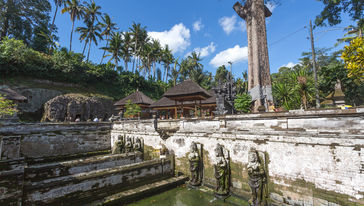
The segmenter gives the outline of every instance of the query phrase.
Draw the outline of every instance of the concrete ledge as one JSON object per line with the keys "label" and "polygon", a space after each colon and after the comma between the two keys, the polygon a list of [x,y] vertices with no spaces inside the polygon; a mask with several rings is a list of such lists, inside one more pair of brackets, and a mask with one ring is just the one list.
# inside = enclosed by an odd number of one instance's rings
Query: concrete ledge
{"label": "concrete ledge", "polygon": [[184,184],[188,177],[184,176],[180,176],[178,177],[174,177],[149,184],[141,186],[137,188],[121,192],[121,193],[114,194],[105,198],[102,200],[91,203],[90,205],[119,205],[129,203],[129,202],[144,198],[154,194],[159,193],[171,188]]}
{"label": "concrete ledge", "polygon": [[33,182],[57,177],[77,174],[82,173],[119,166],[135,163],[141,162],[143,157],[141,152],[135,152],[137,153],[119,154],[114,155],[110,154],[79,159],[74,160],[51,163],[41,164],[28,166],[25,170],[25,180]]}

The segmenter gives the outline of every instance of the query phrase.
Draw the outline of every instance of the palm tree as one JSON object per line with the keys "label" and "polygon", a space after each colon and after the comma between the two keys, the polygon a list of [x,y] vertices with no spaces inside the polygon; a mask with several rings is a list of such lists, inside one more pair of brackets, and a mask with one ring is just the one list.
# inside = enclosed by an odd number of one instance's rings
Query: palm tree
{"label": "palm tree", "polygon": [[80,0],[68,0],[65,2],[65,6],[62,10],[62,14],[66,12],[67,12],[71,15],[70,16],[72,22],[72,26],[70,40],[70,49],[68,50],[72,51],[72,40],[74,28],[74,24],[76,19],[79,20],[84,14],[84,8],[80,2],[78,1]]}
{"label": "palm tree", "polygon": [[80,35],[79,40],[82,41],[80,42],[85,41],[84,48],[83,47],[82,55],[84,55],[85,50],[89,40],[88,37],[90,27],[86,26],[87,27],[78,27],[76,28],[76,32],[80,33]]}
{"label": "palm tree", "polygon": [[200,52],[198,55],[195,51],[193,52],[192,52],[190,56],[188,56],[189,61],[191,69],[198,69],[203,68],[203,65],[199,62],[203,60],[200,57]]}
{"label": "palm tree", "polygon": [[173,86],[176,86],[177,82],[178,79],[180,74],[181,68],[180,66],[178,70],[177,67],[178,64],[179,66],[178,59],[180,58],[177,58],[174,62],[174,67],[172,69],[170,74],[167,74],[172,78],[173,84]]}
{"label": "palm tree", "polygon": [[[56,7],[54,15],[52,22],[51,28],[50,30],[50,34],[51,32],[50,37],[51,37],[50,42],[53,42],[53,36],[52,34],[54,30],[54,27],[56,16],[58,12],[58,7],[62,6],[63,3],[64,5],[65,0],[54,0],[54,3]],[[50,44],[49,49],[51,52],[52,45],[53,44]]]}
{"label": "palm tree", "polygon": [[109,56],[111,57],[109,61],[110,63],[113,59],[114,60],[115,66],[116,69],[118,67],[118,63],[120,60],[120,58],[122,55],[123,42],[122,35],[120,32],[112,32],[110,42],[108,47],[102,47],[101,49],[105,50],[110,54],[105,55],[105,57]]}
{"label": "palm tree", "polygon": [[128,72],[128,62],[132,61],[131,60],[132,53],[131,52],[131,46],[132,42],[131,35],[129,32],[125,32],[123,33],[122,34],[123,38],[122,55],[123,60],[125,65],[125,68]]}
{"label": "palm tree", "polygon": [[[148,43],[148,36],[146,31],[146,27],[142,27],[140,23],[136,24],[134,21],[131,28],[129,28],[131,36],[132,36],[132,41],[134,45],[133,52],[134,57],[133,68],[133,73],[135,69],[135,63],[137,63],[137,64],[139,63],[135,61],[139,58],[141,50],[143,46],[147,41]],[[137,66],[138,68],[138,65]]]}
{"label": "palm tree", "polygon": [[156,71],[156,63],[160,63],[162,59],[162,50],[160,42],[157,40],[153,39],[151,43],[152,52],[152,56],[153,72],[153,77],[155,77]]}
{"label": "palm tree", "polygon": [[170,63],[171,65],[174,61],[174,58],[172,52],[169,48],[168,45],[165,45],[164,49],[162,51],[162,62],[164,63],[165,71],[165,80],[163,81],[167,82],[167,78],[170,68]]}
{"label": "palm tree", "polygon": [[[106,46],[104,47],[108,47],[109,39],[110,34],[115,30],[117,30],[116,23],[112,22],[112,21],[109,15],[105,13],[104,16],[101,17],[102,21],[101,23],[100,21],[100,26],[101,26],[103,30],[101,34],[101,35],[105,36],[106,42]],[[104,56],[106,51],[104,51],[100,64],[102,63]]]}

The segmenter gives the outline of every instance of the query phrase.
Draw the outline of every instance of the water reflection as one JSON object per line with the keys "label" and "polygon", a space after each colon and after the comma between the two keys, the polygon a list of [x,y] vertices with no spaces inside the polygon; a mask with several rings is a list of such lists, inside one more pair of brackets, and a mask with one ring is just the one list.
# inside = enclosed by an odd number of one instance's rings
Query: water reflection
{"label": "water reflection", "polygon": [[155,195],[136,202],[129,205],[136,206],[148,206],[152,205],[165,206],[203,206],[207,205],[216,206],[221,206],[242,205],[249,205],[241,200],[235,200],[230,201],[237,204],[233,204],[228,202],[224,202],[216,198],[211,194],[197,190],[193,190],[182,187],[177,188],[173,189],[160,194]]}

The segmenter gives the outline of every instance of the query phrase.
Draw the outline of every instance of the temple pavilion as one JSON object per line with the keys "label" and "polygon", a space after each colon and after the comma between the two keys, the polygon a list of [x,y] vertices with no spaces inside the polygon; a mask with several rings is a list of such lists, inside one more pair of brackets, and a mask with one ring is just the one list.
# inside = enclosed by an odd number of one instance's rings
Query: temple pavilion
{"label": "temple pavilion", "polygon": [[137,90],[137,91],[122,99],[118,101],[114,104],[116,110],[120,113],[120,112],[124,113],[126,108],[125,107],[129,99],[131,101],[131,103],[136,104],[141,107],[141,112],[140,117],[142,117],[146,118],[151,117],[151,114],[149,106],[154,103],[154,101],[143,93]]}
{"label": "temple pavilion", "polygon": [[160,117],[163,118],[174,118],[172,119],[187,117],[209,116],[212,115],[212,111],[215,110],[216,104],[216,97],[214,91],[207,91],[191,80],[186,80],[172,88],[171,88],[164,93],[163,98],[156,102],[150,105],[151,109],[158,111]]}

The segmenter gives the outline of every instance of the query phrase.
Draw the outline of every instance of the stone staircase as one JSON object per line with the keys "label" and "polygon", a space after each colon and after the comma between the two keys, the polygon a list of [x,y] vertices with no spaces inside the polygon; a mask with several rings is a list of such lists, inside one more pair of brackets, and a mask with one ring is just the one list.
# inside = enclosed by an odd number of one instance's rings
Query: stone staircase
{"label": "stone staircase", "polygon": [[23,205],[88,205],[93,202],[101,200],[111,195],[142,186],[142,185],[154,183],[169,178],[173,176],[173,159],[158,159],[146,161],[142,161],[142,153],[127,153],[129,154],[102,155],[80,158],[71,160],[48,163],[33,164],[26,167],[24,173],[24,182],[22,199]]}

